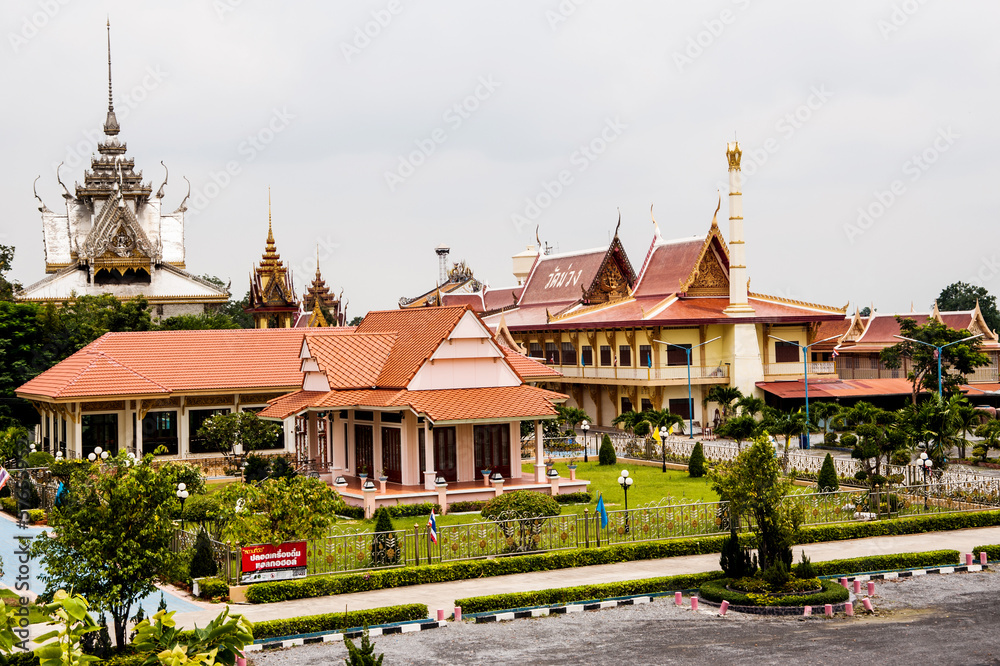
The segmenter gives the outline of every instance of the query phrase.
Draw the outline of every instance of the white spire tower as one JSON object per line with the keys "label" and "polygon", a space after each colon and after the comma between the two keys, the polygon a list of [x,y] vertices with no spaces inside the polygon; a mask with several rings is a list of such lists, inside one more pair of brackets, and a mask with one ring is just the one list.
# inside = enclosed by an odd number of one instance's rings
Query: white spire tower
{"label": "white spire tower", "polygon": [[748,301],[748,284],[743,227],[743,220],[740,164],[742,152],[738,142],[728,143],[726,153],[729,169],[729,208],[730,236],[729,240],[730,260],[729,274],[730,284],[730,302],[725,311],[729,316],[750,316],[755,313]]}

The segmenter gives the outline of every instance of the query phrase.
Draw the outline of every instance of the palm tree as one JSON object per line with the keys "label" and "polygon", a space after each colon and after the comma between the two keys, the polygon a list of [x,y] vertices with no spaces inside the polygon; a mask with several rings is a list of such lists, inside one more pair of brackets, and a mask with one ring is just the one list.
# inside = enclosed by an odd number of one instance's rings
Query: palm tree
{"label": "palm tree", "polygon": [[642,414],[633,410],[632,410],[621,413],[612,421],[612,425],[620,426],[628,432],[634,434],[635,426],[639,423],[645,420]]}
{"label": "palm tree", "polygon": [[964,459],[966,456],[966,446],[972,444],[968,438],[969,434],[975,431],[980,422],[980,412],[963,397],[959,396],[952,397],[960,397],[960,403],[956,405],[954,413],[954,424],[957,430],[961,432],[961,436],[958,440],[959,452],[959,458]]}
{"label": "palm tree", "polygon": [[760,429],[760,425],[752,416],[744,414],[730,418],[722,423],[716,431],[720,436],[730,439],[736,442],[740,450],[743,441],[747,441],[756,435]]}
{"label": "palm tree", "polygon": [[722,409],[722,420],[727,421],[732,403],[740,399],[743,395],[739,388],[733,386],[715,385],[709,391],[706,396],[706,401],[710,401],[718,403]]}
{"label": "palm tree", "polygon": [[785,440],[782,468],[787,472],[791,438],[795,436],[800,435],[807,431],[812,426],[807,422],[804,411],[798,411],[782,415],[771,427],[775,433],[784,436]]}
{"label": "palm tree", "polygon": [[983,462],[987,461],[989,449],[993,449],[1000,448],[1000,419],[990,419],[990,420],[978,426],[975,434],[983,439],[973,447],[973,454]]}
{"label": "palm tree", "polygon": [[574,431],[577,425],[584,421],[590,421],[590,417],[585,410],[575,407],[568,407],[561,405],[557,405],[556,409],[559,415],[557,420],[565,425],[569,430]]}
{"label": "palm tree", "polygon": [[761,398],[753,395],[743,395],[737,399],[736,406],[740,414],[747,414],[755,417],[757,414],[762,413],[766,405],[765,401]]}
{"label": "palm tree", "polygon": [[665,426],[669,429],[674,426],[683,425],[685,420],[682,416],[672,413],[666,409],[648,410],[641,413],[645,420],[649,423],[652,429],[658,430]]}

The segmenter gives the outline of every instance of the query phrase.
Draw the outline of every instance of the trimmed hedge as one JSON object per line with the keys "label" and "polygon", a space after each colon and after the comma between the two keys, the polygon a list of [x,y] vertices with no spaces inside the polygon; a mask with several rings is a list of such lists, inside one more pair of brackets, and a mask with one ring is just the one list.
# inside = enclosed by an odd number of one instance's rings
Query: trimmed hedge
{"label": "trimmed hedge", "polygon": [[749,594],[731,590],[725,588],[731,579],[723,578],[706,582],[699,587],[699,597],[717,603],[726,600],[735,605],[746,606],[803,606],[808,605],[819,606],[846,602],[850,596],[849,590],[833,579],[822,581],[823,591],[814,594],[804,595],[791,595],[766,598],[766,603],[760,603],[763,595]]}
{"label": "trimmed hedge", "polygon": [[[391,518],[413,517],[429,515],[432,509],[438,514],[440,514],[440,504],[426,502],[425,503],[392,505],[379,507],[379,509],[383,509],[388,512]],[[338,514],[346,518],[364,520],[364,507],[355,507],[346,505],[337,510]]]}
{"label": "trimmed hedge", "polygon": [[481,501],[460,501],[449,504],[449,513],[476,512],[480,512],[486,504],[485,500]]}
{"label": "trimmed hedge", "polygon": [[213,599],[215,598],[228,599],[230,590],[228,584],[224,581],[218,578],[206,578],[199,581],[199,597],[203,599]]}
{"label": "trimmed hedge", "polygon": [[[638,543],[597,548],[585,548],[538,554],[505,557],[488,560],[476,560],[337,575],[308,577],[304,579],[252,584],[247,591],[247,602],[263,603],[441,582],[631,561],[666,558],[687,555],[719,553],[728,534],[720,536]],[[1000,510],[987,512],[934,515],[883,521],[804,527],[797,536],[798,545],[878,536],[911,534],[1000,525]],[[752,546],[753,534],[740,534],[740,545]]]}
{"label": "trimmed hedge", "polygon": [[554,498],[559,504],[582,503],[589,504],[592,500],[592,494],[589,492],[573,492],[575,493],[559,494],[555,495]]}
{"label": "trimmed hedge", "polygon": [[342,613],[332,613],[256,622],[253,625],[253,635],[255,639],[262,639],[345,629],[367,626],[424,619],[428,617],[428,607],[423,604],[408,604]]}
{"label": "trimmed hedge", "polygon": [[817,576],[830,576],[870,572],[944,565],[956,565],[961,557],[957,550],[938,550],[914,553],[889,554],[834,560],[812,564]]}
{"label": "trimmed hedge", "polygon": [[994,561],[1000,558],[1000,545],[981,545],[975,547],[972,551],[977,562],[981,552],[985,551],[987,554],[988,560]]}
{"label": "trimmed hedge", "polygon": [[706,581],[713,580],[723,575],[721,571],[694,574],[680,575],[637,580],[548,589],[518,593],[490,595],[455,600],[455,606],[460,606],[465,614],[508,610],[512,609],[605,599],[610,598],[677,591],[696,588]]}

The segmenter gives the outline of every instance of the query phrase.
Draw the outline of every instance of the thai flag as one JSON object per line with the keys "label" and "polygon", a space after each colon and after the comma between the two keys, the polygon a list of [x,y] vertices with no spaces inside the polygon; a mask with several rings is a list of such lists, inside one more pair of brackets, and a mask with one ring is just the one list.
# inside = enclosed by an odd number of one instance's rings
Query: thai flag
{"label": "thai flag", "polygon": [[437,536],[437,527],[433,509],[432,508],[430,515],[427,525],[429,533],[430,538],[433,543],[437,544],[438,541]]}
{"label": "thai flag", "polygon": [[835,358],[840,355],[839,354],[837,347],[835,347],[833,348],[832,357]]}
{"label": "thai flag", "polygon": [[4,467],[0,466],[0,490],[4,487],[10,478],[10,475]]}

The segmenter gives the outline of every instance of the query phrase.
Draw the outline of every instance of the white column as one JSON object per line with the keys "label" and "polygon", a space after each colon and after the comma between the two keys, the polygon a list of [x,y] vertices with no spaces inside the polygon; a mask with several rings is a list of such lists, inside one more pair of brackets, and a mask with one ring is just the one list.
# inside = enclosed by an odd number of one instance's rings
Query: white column
{"label": "white column", "polygon": [[729,194],[730,236],[729,241],[730,259],[729,274],[730,288],[729,305],[724,312],[731,316],[750,316],[755,313],[748,303],[747,272],[744,238],[740,164],[742,152],[737,141],[727,144],[727,158],[729,169],[730,190]]}
{"label": "white column", "polygon": [[424,486],[426,490],[434,490],[436,477],[434,456],[433,435],[433,431],[431,430],[429,421],[425,416],[424,423],[424,435],[425,457]]}
{"label": "white column", "polygon": [[542,420],[535,421],[535,438],[536,450],[535,473],[535,483],[542,483],[546,481],[545,473],[543,429]]}
{"label": "white column", "polygon": [[[74,403],[74,414],[75,418],[72,424],[73,429],[72,438],[72,443],[67,446],[67,457],[81,457],[82,451],[82,403]],[[75,456],[70,456],[70,451],[75,452]]]}
{"label": "white column", "polygon": [[333,410],[329,419],[330,427],[328,435],[328,440],[331,447],[331,461],[333,468],[334,476],[338,475],[340,471],[346,469],[346,461],[344,460],[343,423],[339,418],[339,413]]}

